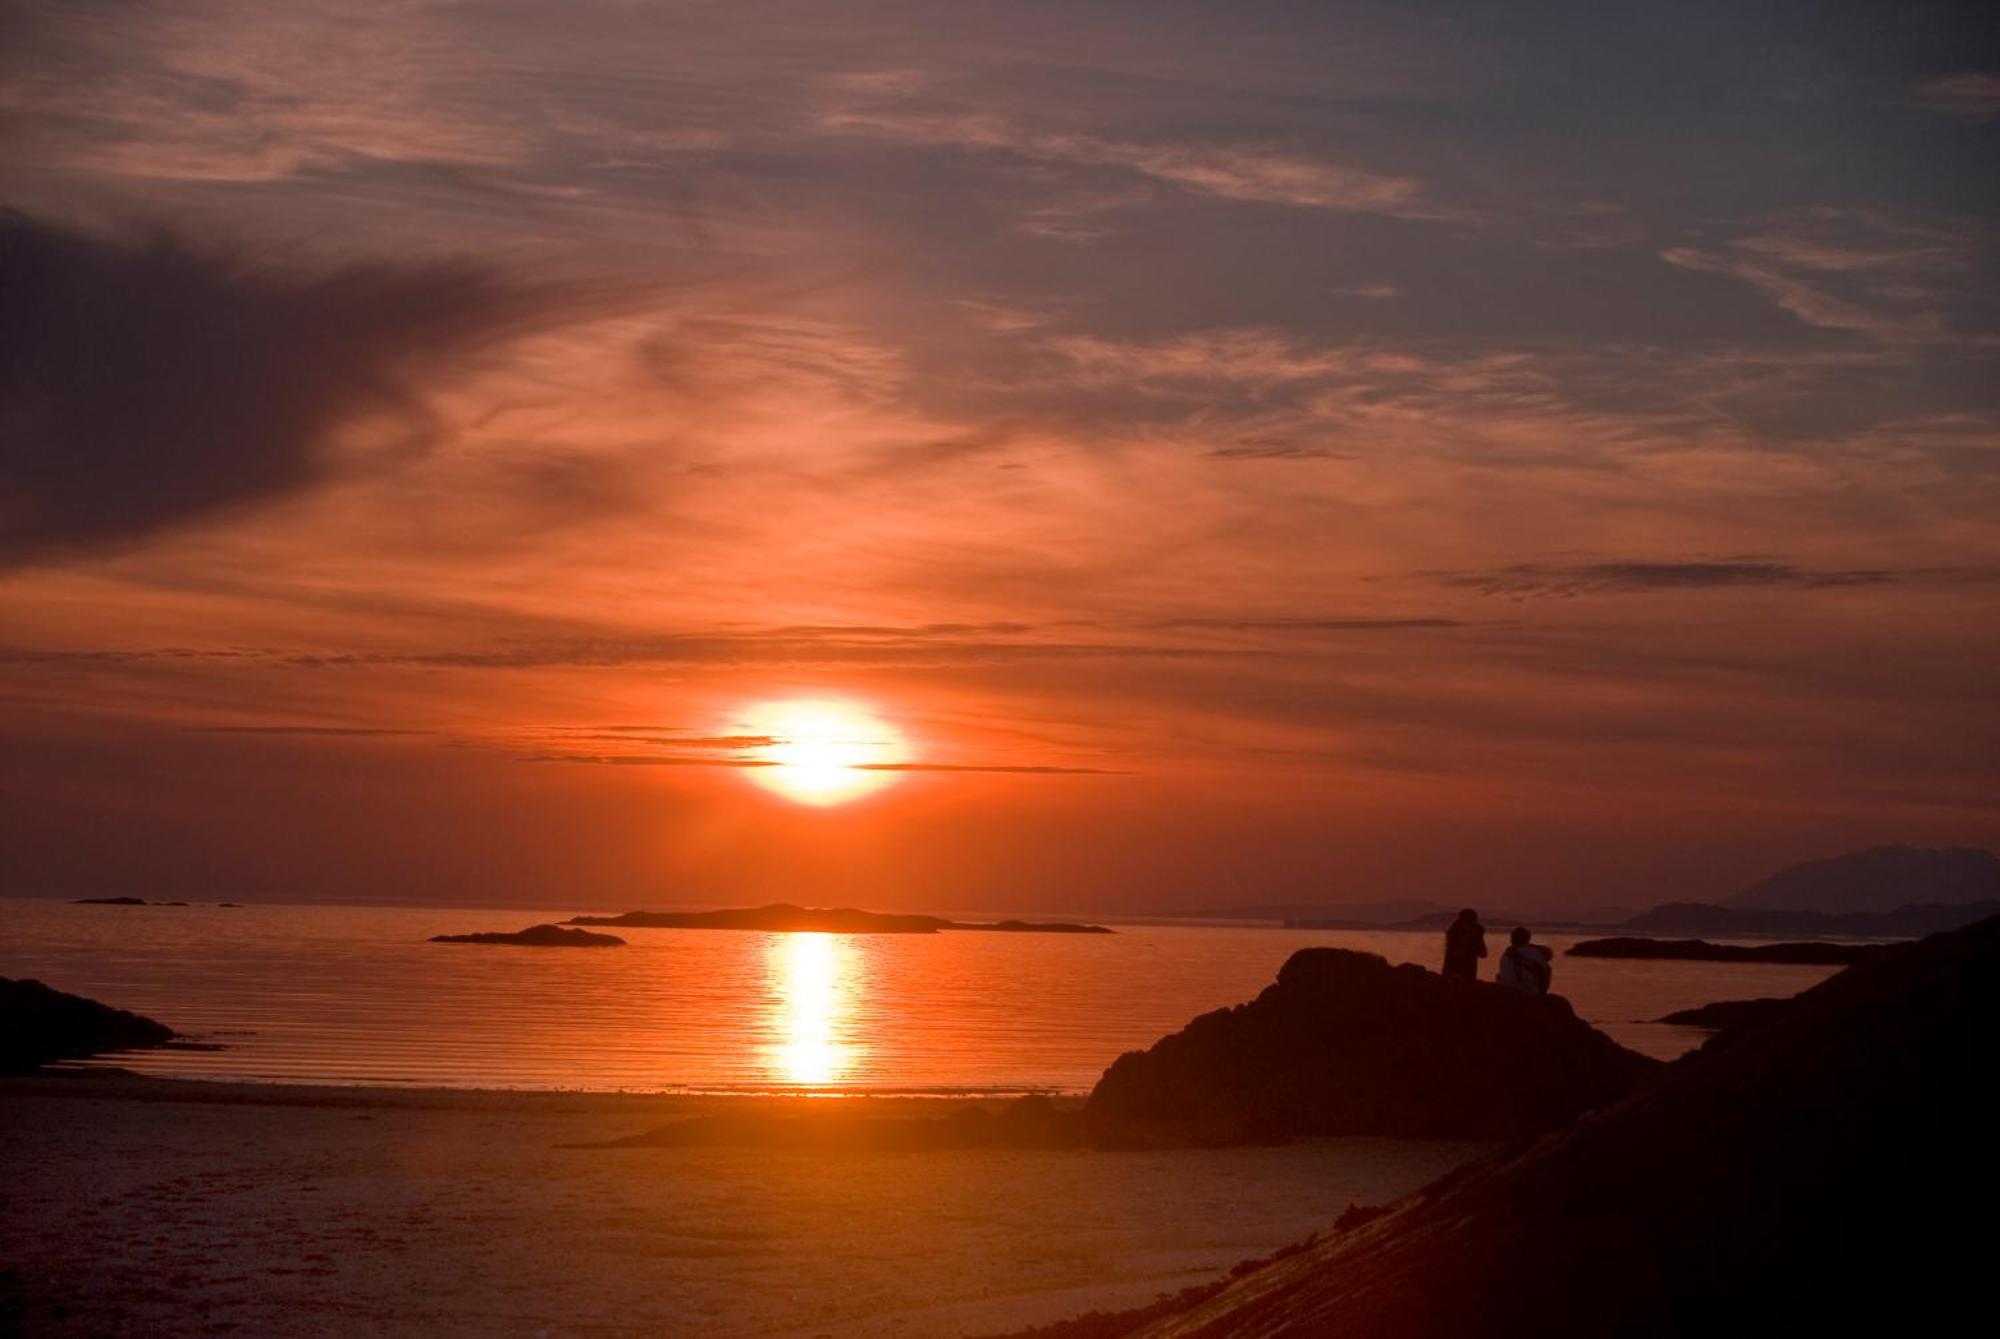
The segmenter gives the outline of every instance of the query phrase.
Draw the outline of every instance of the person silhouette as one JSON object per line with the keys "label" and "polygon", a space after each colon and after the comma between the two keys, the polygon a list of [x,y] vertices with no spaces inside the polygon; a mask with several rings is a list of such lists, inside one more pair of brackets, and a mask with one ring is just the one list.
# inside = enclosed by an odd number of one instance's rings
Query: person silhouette
{"label": "person silhouette", "polygon": [[1549,993],[1552,977],[1551,952],[1545,947],[1531,944],[1531,931],[1524,927],[1517,927],[1510,933],[1510,947],[1503,952],[1496,975],[1496,983],[1532,996],[1542,996]]}
{"label": "person silhouette", "polygon": [[1475,909],[1463,909],[1447,929],[1443,975],[1471,980],[1477,979],[1477,960],[1486,956],[1485,927],[1480,923]]}

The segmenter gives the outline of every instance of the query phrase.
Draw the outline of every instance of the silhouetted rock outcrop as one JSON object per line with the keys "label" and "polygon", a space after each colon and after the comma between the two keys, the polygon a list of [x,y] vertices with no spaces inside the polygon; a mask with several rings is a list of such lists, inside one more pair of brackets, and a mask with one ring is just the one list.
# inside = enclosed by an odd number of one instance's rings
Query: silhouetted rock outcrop
{"label": "silhouetted rock outcrop", "polygon": [[2000,1025],[2000,918],[1881,953],[1802,994],[1765,1026],[1721,1034],[1633,1098],[1587,1116],[1563,1133],[1449,1176],[1375,1220],[1316,1241],[1162,1317],[1156,1311],[1094,1332],[1151,1339],[1241,1339],[1285,1335],[1354,1335],[1377,1339],[1580,1339],[1584,1336],[1938,1334],[1962,1332],[1990,1309],[1991,1235],[1982,1217],[2000,1189],[2000,1166],[1989,1153],[1997,1110],[1989,1056]]}
{"label": "silhouetted rock outcrop", "polygon": [[107,1052],[158,1046],[173,1039],[172,1029],[152,1019],[48,987],[40,981],[0,978],[0,1072],[21,1073],[58,1060],[81,1059]]}
{"label": "silhouetted rock outcrop", "polygon": [[1554,1127],[1593,1106],[1623,1095],[1658,1063],[1625,1050],[1580,1021],[1561,998],[1532,998],[1485,983],[1448,979],[1416,966],[1393,967],[1375,954],[1315,947],[1293,954],[1270,987],[1249,1003],[1207,1014],[1147,1050],[1123,1055],[1105,1072],[1089,1099],[1085,1115],[1094,1140],[1107,1144],[1216,1144],[1274,1141],[1299,1136],[1372,1134],[1425,1137],[1501,1137]]}
{"label": "silhouetted rock outcrop", "polygon": [[1713,944],[1703,940],[1664,940],[1636,937],[1615,937],[1578,942],[1566,950],[1569,955],[1584,957],[1825,965],[1847,966],[1880,953],[1890,946],[1823,943],[1771,943],[1745,946]]}
{"label": "silhouetted rock outcrop", "polygon": [[1735,909],[1815,911],[1834,913],[1884,913],[1914,905],[2000,902],[2000,856],[1983,849],[1966,847],[1922,848],[1890,844],[1787,867],[1726,900]]}
{"label": "silhouetted rock outcrop", "polygon": [[1028,922],[1013,920],[994,922],[962,922],[928,915],[880,913],[850,908],[806,908],[790,904],[772,904],[765,907],[683,912],[633,911],[614,916],[575,916],[564,924],[649,928],[726,929],[777,932],[813,932],[843,934],[929,934],[944,931],[978,931],[1109,934],[1108,927],[1064,922]]}
{"label": "silhouetted rock outcrop", "polygon": [[626,941],[620,937],[579,930],[567,930],[553,924],[541,924],[516,932],[489,932],[432,936],[429,942],[495,944],[540,947],[580,947],[587,948],[625,946]]}

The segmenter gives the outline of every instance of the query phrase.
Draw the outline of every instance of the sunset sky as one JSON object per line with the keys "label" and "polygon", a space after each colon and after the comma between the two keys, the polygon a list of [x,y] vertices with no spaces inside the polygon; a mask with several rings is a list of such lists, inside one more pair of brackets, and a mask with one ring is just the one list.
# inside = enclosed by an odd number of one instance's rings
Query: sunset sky
{"label": "sunset sky", "polygon": [[1528,907],[1714,898],[1784,863],[1884,841],[2000,845],[2000,291],[1995,285],[2000,39],[1980,5],[928,3],[65,3],[0,5],[0,797],[0,892],[646,906],[788,900],[895,908],[1118,911],[1409,897]]}

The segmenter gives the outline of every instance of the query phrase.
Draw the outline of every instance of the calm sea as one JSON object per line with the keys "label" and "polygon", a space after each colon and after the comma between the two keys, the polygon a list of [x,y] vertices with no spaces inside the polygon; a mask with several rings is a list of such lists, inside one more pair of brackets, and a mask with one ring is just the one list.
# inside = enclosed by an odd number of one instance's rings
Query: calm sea
{"label": "calm sea", "polygon": [[[1433,933],[1292,931],[1271,928],[1120,926],[1114,936],[948,933],[932,936],[843,936],[623,929],[629,948],[583,951],[427,943],[430,934],[517,929],[571,912],[277,905],[128,908],[0,900],[0,976],[26,977],[152,1016],[223,1050],[140,1052],[114,1062],[153,1075],[301,1082],[642,1091],[1085,1091],[1120,1052],[1145,1046],[1201,1012],[1254,997],[1296,948],[1336,944],[1435,967],[1441,938]],[[1646,1021],[1710,1000],[1793,994],[1829,976],[1829,968],[1576,959],[1559,955],[1573,937],[1555,935],[1557,986],[1583,1016],[1629,1047],[1666,1058],[1699,1044],[1703,1033]]]}

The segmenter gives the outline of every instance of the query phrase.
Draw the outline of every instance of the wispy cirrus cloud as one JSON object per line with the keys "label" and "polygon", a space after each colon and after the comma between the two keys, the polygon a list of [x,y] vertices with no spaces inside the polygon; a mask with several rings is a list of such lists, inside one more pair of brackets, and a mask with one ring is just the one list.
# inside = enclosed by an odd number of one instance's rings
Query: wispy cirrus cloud
{"label": "wispy cirrus cloud", "polygon": [[2000,73],[1975,71],[1950,75],[1925,83],[1918,91],[1919,100],[1934,110],[1968,121],[1985,122],[2000,116]]}
{"label": "wispy cirrus cloud", "polygon": [[1966,300],[1965,279],[1989,241],[1967,225],[1904,217],[1882,210],[1816,207],[1765,216],[1729,236],[1698,245],[1669,246],[1660,257],[1679,268],[1730,275],[1752,285],[1784,310],[1811,327],[1862,334],[1890,344],[1935,343],[1953,338],[1948,314]]}
{"label": "wispy cirrus cloud", "polygon": [[[1282,205],[1342,213],[1370,213],[1409,217],[1427,217],[1439,213],[1415,178],[1364,169],[1266,143],[1204,143],[1134,140],[1067,131],[1036,130],[995,112],[928,107],[903,95],[860,102],[845,102],[826,111],[818,122],[825,131],[907,145],[1004,153],[1035,162],[1125,172],[1196,194],[1240,202]],[[910,84],[890,86],[892,94],[907,94]]]}

